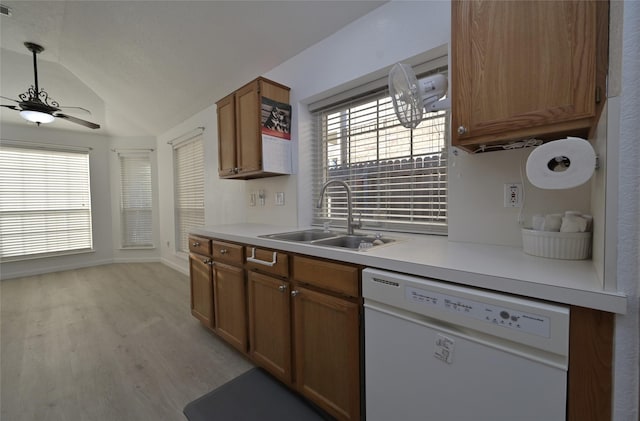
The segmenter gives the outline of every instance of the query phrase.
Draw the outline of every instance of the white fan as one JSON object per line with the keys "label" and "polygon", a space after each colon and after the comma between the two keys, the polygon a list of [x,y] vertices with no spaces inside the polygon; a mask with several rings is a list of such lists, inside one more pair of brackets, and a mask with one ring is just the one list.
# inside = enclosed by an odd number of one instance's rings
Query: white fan
{"label": "white fan", "polygon": [[441,74],[434,74],[418,80],[410,65],[402,63],[397,63],[391,68],[388,79],[389,92],[393,102],[395,112],[402,125],[407,128],[416,128],[422,120],[424,111],[428,112],[442,110],[450,108],[450,99],[440,99],[446,94],[448,86],[447,78]]}

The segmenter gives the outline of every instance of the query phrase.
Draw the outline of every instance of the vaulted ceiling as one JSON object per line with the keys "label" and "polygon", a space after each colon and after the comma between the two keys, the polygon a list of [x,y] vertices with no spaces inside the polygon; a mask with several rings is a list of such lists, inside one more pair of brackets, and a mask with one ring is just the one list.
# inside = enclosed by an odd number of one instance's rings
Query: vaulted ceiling
{"label": "vaulted ceiling", "polygon": [[[15,98],[33,83],[32,57],[23,44],[26,40],[42,45],[46,50],[38,55],[39,84],[62,105],[90,108],[93,115],[76,115],[104,125],[98,132],[119,136],[140,136],[161,134],[250,80],[266,72],[381,5],[385,1],[321,1],[309,0],[287,1],[90,1],[57,1],[3,1],[11,10],[11,16],[1,16],[1,74],[0,95]],[[0,121],[27,124],[15,111],[2,108]],[[68,130],[90,130],[65,121],[56,120],[50,127]]]}

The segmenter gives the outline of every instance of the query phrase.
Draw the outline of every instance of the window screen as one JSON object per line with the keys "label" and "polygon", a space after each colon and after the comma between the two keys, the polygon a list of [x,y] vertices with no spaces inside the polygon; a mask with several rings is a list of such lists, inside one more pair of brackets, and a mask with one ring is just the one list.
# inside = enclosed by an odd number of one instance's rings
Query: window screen
{"label": "window screen", "polygon": [[149,152],[118,152],[120,168],[120,210],[121,232],[121,247],[126,248],[140,248],[153,247],[152,194],[151,161]]}
{"label": "window screen", "polygon": [[[334,179],[343,180],[349,184],[353,193],[353,213],[356,220],[360,218],[364,228],[422,232],[445,233],[447,225],[447,147],[449,135],[449,120],[448,111],[428,112],[418,127],[414,129],[404,128],[397,119],[388,90],[384,88],[314,112],[315,127],[314,182],[314,223],[339,221],[345,225],[347,210],[346,192],[339,186],[328,186],[321,208],[315,206],[322,186],[327,180]],[[437,68],[434,72],[446,73],[446,68]]]}
{"label": "window screen", "polygon": [[88,152],[38,149],[23,147],[3,146],[0,150],[0,257],[4,260],[8,260],[32,257],[44,257],[73,252],[88,251],[92,249],[92,224],[89,161]]}
{"label": "window screen", "polygon": [[176,251],[188,252],[188,234],[194,227],[200,227],[204,225],[204,148],[202,136],[197,136],[174,146],[175,190]]}

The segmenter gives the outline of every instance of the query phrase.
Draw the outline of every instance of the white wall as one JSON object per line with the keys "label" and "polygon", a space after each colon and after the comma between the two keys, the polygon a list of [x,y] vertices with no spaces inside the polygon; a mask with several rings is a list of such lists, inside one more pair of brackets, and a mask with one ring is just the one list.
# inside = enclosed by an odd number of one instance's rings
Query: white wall
{"label": "white wall", "polygon": [[176,253],[175,246],[175,217],[173,203],[174,198],[173,167],[173,148],[168,142],[200,127],[206,128],[203,134],[205,155],[205,225],[223,224],[244,222],[247,218],[245,187],[245,182],[240,180],[222,180],[218,176],[217,115],[215,104],[195,115],[157,138],[158,177],[160,238],[160,254],[162,262],[184,273],[188,273],[188,256],[183,253]]}
{"label": "white wall", "polygon": [[80,254],[2,263],[1,272],[2,279],[50,272],[103,264],[111,262],[113,257],[112,236],[112,224],[110,198],[109,137],[81,132],[52,129],[45,126],[37,127],[24,123],[19,125],[3,124],[0,136],[1,140],[13,140],[91,148],[90,157],[91,196],[94,252]]}
{"label": "white wall", "polygon": [[640,2],[629,1],[624,3],[622,47],[622,75],[619,101],[620,109],[619,120],[611,123],[619,125],[618,183],[618,205],[616,212],[618,228],[617,271],[617,288],[627,294],[629,301],[628,314],[616,316],[615,350],[614,421],[638,420],[640,416],[639,406],[640,392],[639,380],[640,370],[640,346],[639,342],[640,322],[639,308],[640,304],[640,172],[640,121],[638,117],[640,113],[640,51]]}

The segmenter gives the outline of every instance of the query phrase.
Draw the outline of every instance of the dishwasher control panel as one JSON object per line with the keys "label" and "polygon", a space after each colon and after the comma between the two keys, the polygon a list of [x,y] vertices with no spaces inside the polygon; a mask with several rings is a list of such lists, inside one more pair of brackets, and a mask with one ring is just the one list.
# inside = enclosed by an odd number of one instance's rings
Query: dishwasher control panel
{"label": "dishwasher control panel", "polygon": [[548,338],[550,334],[550,318],[540,315],[528,313],[511,308],[500,306],[451,295],[405,285],[405,297],[408,301],[449,311],[488,323],[523,332]]}

